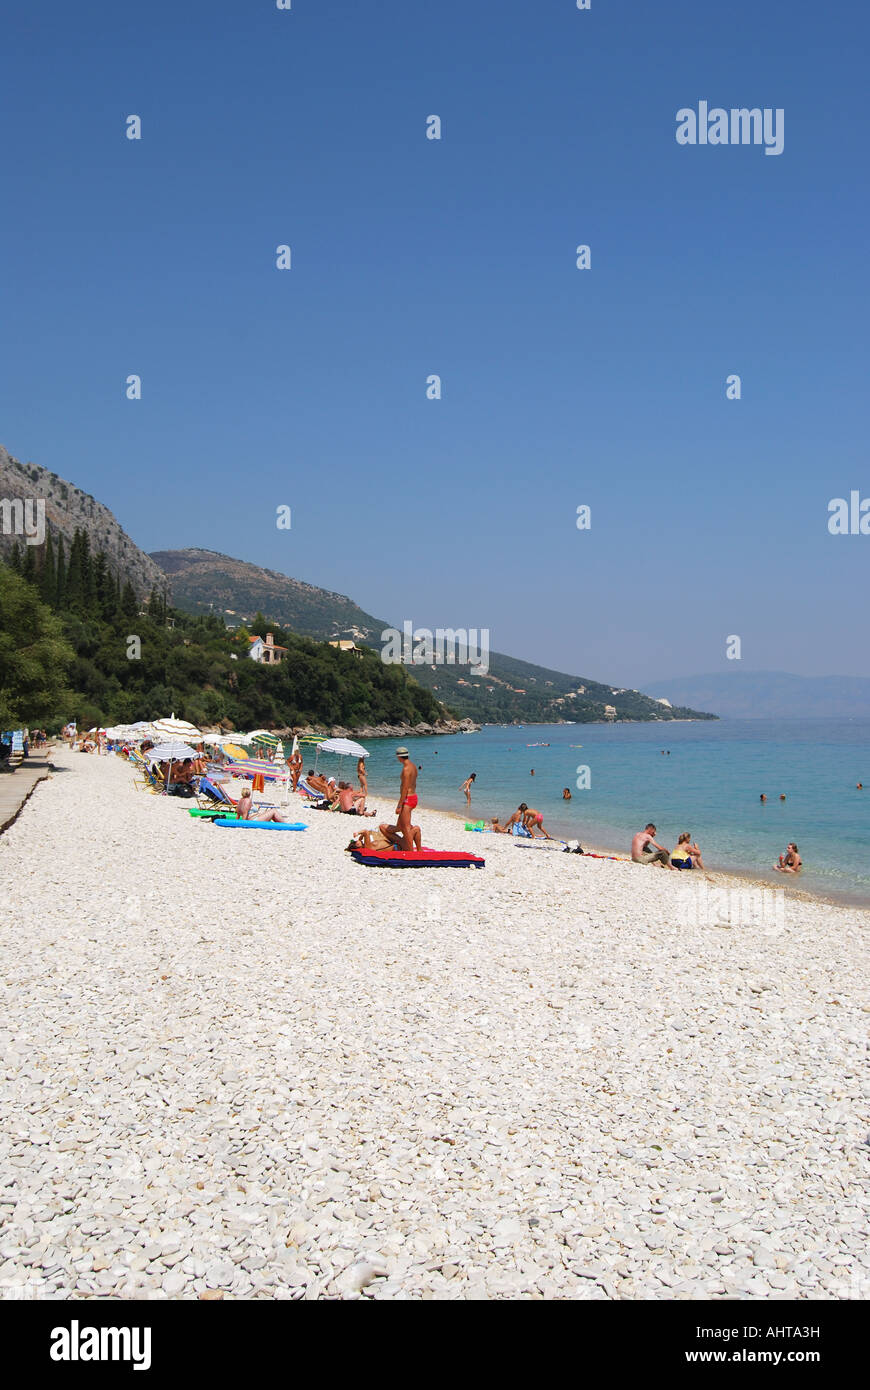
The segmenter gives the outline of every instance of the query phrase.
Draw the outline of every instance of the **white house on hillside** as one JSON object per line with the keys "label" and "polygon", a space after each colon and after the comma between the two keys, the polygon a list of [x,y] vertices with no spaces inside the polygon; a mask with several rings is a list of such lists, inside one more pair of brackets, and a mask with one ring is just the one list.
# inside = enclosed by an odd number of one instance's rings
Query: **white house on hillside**
{"label": "white house on hillside", "polygon": [[265,639],[259,636],[250,637],[250,645],[248,654],[251,658],[261,664],[279,664],[288,649],[274,643],[273,633],[267,633]]}

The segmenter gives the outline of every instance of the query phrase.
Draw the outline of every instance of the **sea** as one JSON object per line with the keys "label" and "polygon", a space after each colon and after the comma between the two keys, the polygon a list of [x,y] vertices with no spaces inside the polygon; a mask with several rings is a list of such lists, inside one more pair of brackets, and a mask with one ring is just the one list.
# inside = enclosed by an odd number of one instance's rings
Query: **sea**
{"label": "sea", "polygon": [[[404,740],[420,770],[418,789],[423,821],[426,806],[467,816],[460,784],[475,771],[470,820],[508,817],[522,800],[539,811],[550,834],[628,854],[632,835],[650,820],[657,825],[657,841],[671,850],[685,829],[699,842],[707,866],[782,883],[772,866],[789,841],[797,842],[804,864],[799,886],[824,897],[870,906],[870,718],[834,719],[727,719],[693,722],[486,726],[476,733]],[[398,782],[397,740],[369,740],[369,786],[382,794],[368,801],[392,819]],[[347,781],[355,777],[353,762],[344,759]],[[321,754],[320,767],[337,765],[337,760]],[[472,847],[472,835],[460,835]],[[567,786],[572,800],[562,800]]]}

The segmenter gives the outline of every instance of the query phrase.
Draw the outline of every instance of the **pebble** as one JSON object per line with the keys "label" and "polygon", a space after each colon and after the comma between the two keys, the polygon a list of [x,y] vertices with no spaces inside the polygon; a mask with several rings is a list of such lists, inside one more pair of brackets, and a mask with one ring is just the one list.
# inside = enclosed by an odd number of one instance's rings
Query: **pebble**
{"label": "pebble", "polygon": [[[0,1104],[15,1119],[0,1132],[0,1286],[34,1285],[53,1297],[326,1299],[678,1299],[866,1296],[870,1274],[858,1156],[867,1153],[867,1120],[859,1100],[855,1058],[867,1025],[861,998],[863,912],[790,898],[779,934],[680,926],[668,877],[616,862],[527,853],[487,836],[483,874],[374,875],[349,862],[341,818],[300,814],[311,826],[302,836],[248,836],[232,846],[170,799],[139,795],[123,762],[59,753],[70,772],[47,781],[0,839],[0,879],[23,887],[14,916],[0,907],[0,968],[7,988],[0,1030]],[[458,823],[422,805],[426,842],[468,848]],[[215,907],[206,919],[188,906],[191,862]],[[244,936],[235,909],[241,880],[249,886]],[[92,873],[94,842],[101,846],[99,891]]]}

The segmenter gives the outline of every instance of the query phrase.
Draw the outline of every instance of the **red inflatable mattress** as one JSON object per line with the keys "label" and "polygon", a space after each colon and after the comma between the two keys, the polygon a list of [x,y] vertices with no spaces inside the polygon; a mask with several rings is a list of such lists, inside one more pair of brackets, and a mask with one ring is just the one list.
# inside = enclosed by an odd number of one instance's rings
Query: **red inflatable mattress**
{"label": "red inflatable mattress", "polygon": [[356,849],[351,851],[351,857],[359,863],[372,866],[403,867],[434,867],[485,868],[485,859],[466,852],[438,851],[427,849],[408,851],[400,851],[395,849],[377,850],[368,850]]}

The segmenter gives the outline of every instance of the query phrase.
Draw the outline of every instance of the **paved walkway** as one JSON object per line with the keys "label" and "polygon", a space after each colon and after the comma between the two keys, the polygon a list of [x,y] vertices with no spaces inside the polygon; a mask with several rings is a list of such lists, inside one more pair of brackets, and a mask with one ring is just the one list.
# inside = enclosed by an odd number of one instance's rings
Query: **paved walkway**
{"label": "paved walkway", "polygon": [[48,776],[52,770],[51,765],[45,755],[33,755],[21,763],[14,772],[0,773],[0,834],[4,831],[16,818],[37,784]]}

